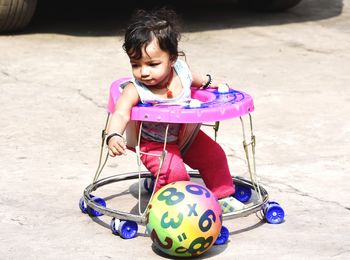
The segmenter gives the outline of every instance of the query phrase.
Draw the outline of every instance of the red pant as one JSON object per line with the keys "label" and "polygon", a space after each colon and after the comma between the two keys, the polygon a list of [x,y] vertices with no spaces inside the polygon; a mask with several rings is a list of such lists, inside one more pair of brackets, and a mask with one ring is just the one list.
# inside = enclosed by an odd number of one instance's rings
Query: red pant
{"label": "red pant", "polygon": [[[181,154],[177,144],[167,144],[166,147],[167,153],[161,169],[156,187],[156,191],[167,184],[176,181],[191,180],[186,170],[185,165],[186,164],[192,168],[198,170],[207,188],[211,190],[218,199],[231,195],[236,191],[229,170],[227,160],[225,153],[219,144],[218,144],[203,132],[200,131],[183,157]],[[160,161],[158,157],[149,155],[142,155],[141,159],[146,168],[156,177],[159,167],[159,163]],[[163,149],[163,143],[147,141],[141,141],[141,151],[144,152],[157,154],[161,154]]]}

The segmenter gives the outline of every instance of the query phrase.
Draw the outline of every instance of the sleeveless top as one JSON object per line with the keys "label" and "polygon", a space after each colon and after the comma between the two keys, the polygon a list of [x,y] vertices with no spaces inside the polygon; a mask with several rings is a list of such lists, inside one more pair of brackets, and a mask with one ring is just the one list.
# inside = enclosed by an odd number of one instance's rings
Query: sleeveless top
{"label": "sleeveless top", "polygon": [[[150,103],[154,105],[161,104],[167,105],[181,103],[188,101],[191,97],[191,91],[190,89],[192,81],[192,75],[190,70],[188,66],[183,60],[177,59],[174,65],[174,69],[180,79],[182,86],[182,90],[179,96],[172,98],[168,98],[164,99],[157,96],[150,91],[147,86],[138,81],[134,78],[122,84],[121,89],[129,83],[133,83],[140,97],[141,103]],[[165,141],[165,134],[167,123],[151,122],[143,122],[141,136],[142,138],[150,141],[163,142]],[[174,123],[170,123],[169,126],[167,138],[166,142],[177,142],[179,133],[181,124]]]}

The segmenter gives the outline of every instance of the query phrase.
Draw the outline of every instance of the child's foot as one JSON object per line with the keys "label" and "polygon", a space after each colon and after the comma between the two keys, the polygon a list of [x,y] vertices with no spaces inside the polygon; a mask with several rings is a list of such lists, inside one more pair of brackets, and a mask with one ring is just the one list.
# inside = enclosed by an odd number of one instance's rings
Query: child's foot
{"label": "child's foot", "polygon": [[218,200],[220,205],[221,205],[222,211],[225,215],[225,213],[230,213],[235,211],[242,210],[245,206],[244,204],[235,198],[231,196],[230,196]]}

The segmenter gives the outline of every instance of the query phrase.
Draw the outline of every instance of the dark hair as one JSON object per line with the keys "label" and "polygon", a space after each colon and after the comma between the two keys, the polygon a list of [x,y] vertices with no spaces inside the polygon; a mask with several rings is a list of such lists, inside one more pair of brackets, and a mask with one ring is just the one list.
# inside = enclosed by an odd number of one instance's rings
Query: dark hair
{"label": "dark hair", "polygon": [[176,59],[179,55],[178,46],[178,42],[180,39],[180,20],[176,13],[172,10],[164,8],[149,11],[141,10],[137,10],[132,17],[128,27],[126,29],[123,47],[129,57],[137,60],[142,58],[142,50],[146,48],[151,41],[155,38],[158,40],[159,46],[161,50],[168,52],[172,59]]}

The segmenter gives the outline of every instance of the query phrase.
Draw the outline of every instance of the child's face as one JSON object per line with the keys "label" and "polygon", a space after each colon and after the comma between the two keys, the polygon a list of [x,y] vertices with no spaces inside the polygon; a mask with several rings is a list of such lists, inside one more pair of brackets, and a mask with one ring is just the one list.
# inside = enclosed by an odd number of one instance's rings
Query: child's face
{"label": "child's face", "polygon": [[130,62],[132,66],[132,71],[133,75],[137,80],[150,87],[163,87],[168,80],[168,76],[175,61],[171,59],[169,53],[165,51],[161,50],[158,44],[158,40],[155,38],[147,47],[142,50],[142,55],[141,59],[137,60],[130,58]]}

